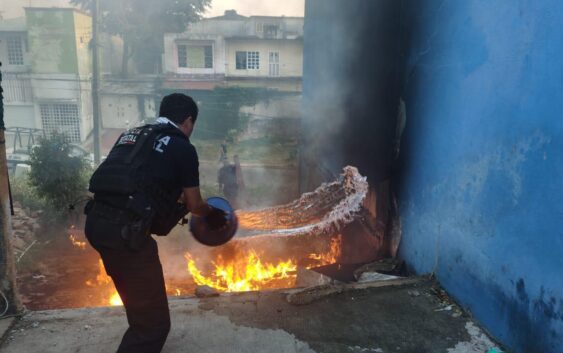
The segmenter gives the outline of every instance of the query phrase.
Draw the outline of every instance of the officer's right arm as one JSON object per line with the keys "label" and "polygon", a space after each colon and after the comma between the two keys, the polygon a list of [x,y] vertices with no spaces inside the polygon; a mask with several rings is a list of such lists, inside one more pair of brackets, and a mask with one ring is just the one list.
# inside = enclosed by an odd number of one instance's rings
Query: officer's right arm
{"label": "officer's right arm", "polygon": [[188,187],[183,189],[184,201],[186,205],[188,210],[193,214],[197,216],[204,217],[208,215],[211,210],[210,206],[203,199],[201,195],[199,187]]}

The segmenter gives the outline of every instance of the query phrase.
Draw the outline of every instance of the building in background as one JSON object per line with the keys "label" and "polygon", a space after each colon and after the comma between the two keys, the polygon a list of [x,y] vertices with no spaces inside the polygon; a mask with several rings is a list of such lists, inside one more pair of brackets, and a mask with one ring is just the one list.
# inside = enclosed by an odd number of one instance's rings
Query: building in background
{"label": "building in background", "polygon": [[[25,17],[4,20],[0,18],[0,60],[3,64],[6,118],[8,130],[9,147],[14,144],[10,141],[24,131],[33,132],[36,137],[38,129],[47,136],[56,131],[65,133],[73,143],[90,146],[92,142],[93,119],[92,104],[92,68],[90,44],[92,36],[92,20],[88,14],[73,8],[51,8],[31,7],[25,9]],[[136,75],[125,81],[119,77],[122,49],[122,39],[101,33],[100,40],[101,73],[103,78],[100,90],[100,101],[103,131],[102,140],[111,140],[123,130],[144,120],[155,116],[155,84],[158,80],[156,76],[149,77]],[[21,147],[29,145],[25,140]],[[105,144],[111,147],[113,141]],[[10,133],[17,130],[18,134]]]}
{"label": "building in background", "polygon": [[303,27],[304,19],[300,17],[289,17],[243,16],[238,14],[233,10],[229,10],[223,16],[205,19],[190,25],[185,33],[167,33],[164,38],[164,65],[163,69],[165,76],[163,87],[202,90],[212,89],[216,87],[262,87],[294,92],[300,92],[303,68]]}
{"label": "building in background", "polygon": [[[140,75],[135,68],[134,60],[130,61],[130,76],[121,76],[122,38],[100,32],[100,109],[102,125],[102,153],[106,153],[117,136],[126,128],[138,125],[156,117],[156,109],[160,96],[173,91],[184,92],[194,96],[208,118],[201,131],[212,131],[212,138],[223,139],[232,129],[238,129],[244,138],[260,138],[261,134],[270,136],[272,132],[296,136],[295,130],[298,124],[303,65],[303,18],[291,17],[240,16],[232,9],[223,16],[207,19],[191,24],[186,32],[166,34],[163,39],[163,74]],[[92,36],[92,19],[87,13],[73,8],[48,7],[26,7],[25,17],[7,20],[0,19],[0,59],[3,63],[7,127],[17,128],[40,129],[48,136],[55,131],[66,133],[72,142],[91,148],[93,124],[92,99],[92,66],[90,44]],[[238,127],[241,115],[245,115],[248,129]]]}
{"label": "building in background", "polygon": [[24,17],[20,18],[5,20],[0,20],[0,61],[2,65],[4,96],[5,122],[7,126],[18,126],[28,128],[32,128],[36,126],[35,117],[35,110],[33,99],[31,84],[31,63],[28,43],[27,38],[27,29]]}
{"label": "building in background", "polygon": [[31,81],[35,111],[36,127],[43,129],[48,136],[55,131],[66,133],[71,142],[80,143],[92,130],[91,69],[91,52],[89,46],[92,35],[92,21],[90,16],[83,12],[70,8],[26,8],[26,18],[31,67]]}
{"label": "building in background", "polygon": [[66,133],[72,142],[78,143],[85,139],[92,129],[91,76],[91,56],[89,46],[92,33],[92,22],[90,16],[80,11],[70,8],[25,8],[26,17],[0,21],[0,60],[4,63],[6,118],[6,126],[11,127],[20,127],[32,129],[42,129],[48,135],[55,131]]}

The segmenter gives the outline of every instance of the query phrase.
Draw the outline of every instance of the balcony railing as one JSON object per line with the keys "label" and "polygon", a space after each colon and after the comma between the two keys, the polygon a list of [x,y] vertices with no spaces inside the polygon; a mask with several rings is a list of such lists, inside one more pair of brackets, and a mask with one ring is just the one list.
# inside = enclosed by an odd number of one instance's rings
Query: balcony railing
{"label": "balcony railing", "polygon": [[23,103],[29,103],[33,100],[31,81],[28,74],[12,73],[3,73],[2,83],[2,87],[4,91],[4,104]]}

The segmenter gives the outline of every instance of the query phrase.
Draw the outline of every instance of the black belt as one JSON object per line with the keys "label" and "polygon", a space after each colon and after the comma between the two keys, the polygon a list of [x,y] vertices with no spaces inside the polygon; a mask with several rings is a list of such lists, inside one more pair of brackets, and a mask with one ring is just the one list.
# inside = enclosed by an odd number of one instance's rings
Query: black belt
{"label": "black belt", "polygon": [[88,214],[91,214],[111,221],[117,223],[124,224],[128,223],[133,220],[139,218],[131,212],[127,210],[121,209],[99,201],[93,201],[93,204]]}

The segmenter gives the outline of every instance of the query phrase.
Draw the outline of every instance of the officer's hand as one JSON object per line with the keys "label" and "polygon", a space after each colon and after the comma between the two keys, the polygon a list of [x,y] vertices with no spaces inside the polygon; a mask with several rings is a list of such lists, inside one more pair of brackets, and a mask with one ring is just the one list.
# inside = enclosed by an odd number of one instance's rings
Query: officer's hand
{"label": "officer's hand", "polygon": [[205,220],[210,230],[217,230],[225,226],[227,222],[227,213],[224,211],[220,209],[210,206],[210,212],[205,216]]}

